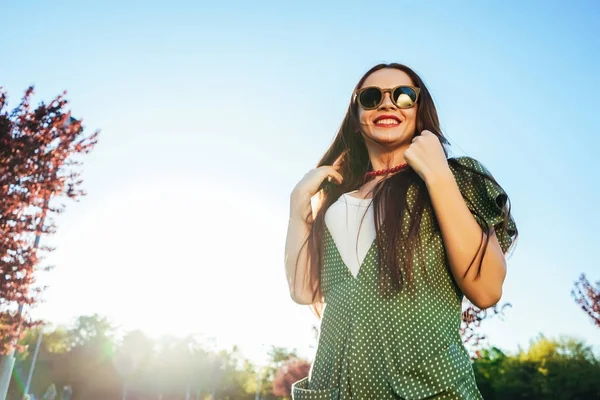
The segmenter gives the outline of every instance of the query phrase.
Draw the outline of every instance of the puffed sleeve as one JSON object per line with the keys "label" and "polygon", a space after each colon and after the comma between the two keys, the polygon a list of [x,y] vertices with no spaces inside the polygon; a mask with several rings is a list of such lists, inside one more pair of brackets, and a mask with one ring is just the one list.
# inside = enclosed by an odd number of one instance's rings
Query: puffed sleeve
{"label": "puffed sleeve", "polygon": [[483,219],[490,228],[494,228],[500,245],[504,253],[508,251],[516,236],[517,232],[516,224],[512,216],[508,214],[508,196],[499,184],[495,183],[491,180],[483,177],[472,171],[476,171],[489,177],[493,177],[489,171],[478,161],[470,157],[460,157],[449,160],[449,164],[461,192],[466,201],[466,204],[473,214],[476,220],[481,224]]}

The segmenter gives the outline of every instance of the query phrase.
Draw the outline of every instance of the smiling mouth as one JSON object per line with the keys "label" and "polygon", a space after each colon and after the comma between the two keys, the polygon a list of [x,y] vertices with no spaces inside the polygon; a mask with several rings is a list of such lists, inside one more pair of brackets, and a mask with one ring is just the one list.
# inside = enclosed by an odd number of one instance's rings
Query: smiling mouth
{"label": "smiling mouth", "polygon": [[395,127],[399,125],[400,125],[401,121],[396,117],[392,116],[382,116],[380,117],[379,117],[373,121],[374,125],[378,127]]}

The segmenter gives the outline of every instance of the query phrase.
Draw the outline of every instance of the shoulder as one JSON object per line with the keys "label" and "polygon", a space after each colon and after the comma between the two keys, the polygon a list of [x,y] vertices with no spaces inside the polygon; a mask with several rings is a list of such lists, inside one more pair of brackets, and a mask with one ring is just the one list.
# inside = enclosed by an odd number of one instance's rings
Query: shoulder
{"label": "shoulder", "polygon": [[481,162],[474,158],[466,156],[448,159],[449,165],[452,172],[461,192],[469,197],[486,197],[490,196],[494,197],[503,191],[494,177],[486,167]]}
{"label": "shoulder", "polygon": [[477,172],[481,174],[490,175],[489,171],[481,162],[474,158],[467,156],[462,156],[460,157],[452,158],[448,159],[449,164],[451,169],[455,172],[459,170],[465,171],[466,170],[472,172]]}
{"label": "shoulder", "polygon": [[462,189],[468,186],[477,185],[497,185],[495,178],[489,170],[483,163],[474,158],[465,156],[448,159],[449,166],[453,174],[455,179],[461,188]]}

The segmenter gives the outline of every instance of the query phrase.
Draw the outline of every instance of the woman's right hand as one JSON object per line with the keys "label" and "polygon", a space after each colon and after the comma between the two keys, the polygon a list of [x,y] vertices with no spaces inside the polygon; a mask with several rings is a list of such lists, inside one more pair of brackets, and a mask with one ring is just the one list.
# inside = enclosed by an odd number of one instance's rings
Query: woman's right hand
{"label": "woman's right hand", "polygon": [[331,178],[336,184],[341,184],[343,180],[342,175],[338,172],[339,166],[335,164],[332,166],[322,166],[308,172],[298,183],[293,190],[291,195],[290,216],[290,220],[300,220],[309,224],[313,222],[313,214],[311,204],[311,198],[319,191],[322,184],[325,180]]}

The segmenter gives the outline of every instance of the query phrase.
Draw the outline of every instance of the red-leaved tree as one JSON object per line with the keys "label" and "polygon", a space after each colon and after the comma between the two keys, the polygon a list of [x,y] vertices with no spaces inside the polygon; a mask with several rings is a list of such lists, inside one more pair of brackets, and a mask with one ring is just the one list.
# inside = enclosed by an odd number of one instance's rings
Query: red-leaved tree
{"label": "red-leaved tree", "polygon": [[579,278],[579,280],[575,282],[575,286],[571,293],[577,303],[585,313],[587,313],[596,326],[600,327],[600,281],[596,282],[596,288],[589,282],[583,273]]}
{"label": "red-leaved tree", "polygon": [[503,317],[505,308],[512,306],[509,302],[502,305],[497,304],[487,309],[480,309],[476,307],[469,302],[467,302],[467,307],[463,311],[460,331],[463,342],[470,351],[473,356],[477,357],[487,338],[481,331],[480,328],[482,321],[496,316]]}
{"label": "red-leaved tree", "polygon": [[291,359],[284,364],[278,371],[275,376],[273,382],[273,395],[280,397],[289,397],[291,393],[291,388],[293,383],[308,376],[310,370],[311,364],[307,361],[300,359]]}
{"label": "red-leaved tree", "polygon": [[51,216],[64,210],[64,204],[55,205],[55,201],[66,198],[77,199],[85,194],[80,188],[81,182],[78,166],[82,163],[78,157],[91,151],[96,143],[98,132],[86,137],[80,121],[73,119],[66,109],[67,102],[64,98],[65,92],[47,105],[43,103],[33,109],[30,104],[33,93],[33,86],[26,91],[20,104],[11,111],[7,110],[7,93],[0,87],[0,354],[10,354],[14,349],[17,340],[23,330],[36,324],[25,312],[18,312],[21,307],[26,309],[35,304],[42,289],[35,286],[35,274],[39,267],[42,254],[53,249],[38,246],[40,235],[53,233],[56,228]]}

